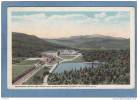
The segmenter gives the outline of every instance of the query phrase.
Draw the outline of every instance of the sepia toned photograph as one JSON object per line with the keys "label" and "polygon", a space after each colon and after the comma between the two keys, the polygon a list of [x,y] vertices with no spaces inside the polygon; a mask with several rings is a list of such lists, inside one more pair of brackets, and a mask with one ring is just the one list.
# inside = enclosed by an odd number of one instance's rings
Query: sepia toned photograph
{"label": "sepia toned photograph", "polygon": [[55,87],[62,88],[66,87],[81,88],[81,87],[86,88],[110,88],[132,88],[134,85],[134,75],[135,77],[134,68],[134,51],[135,23],[135,18],[134,9],[130,7],[9,7],[8,10],[8,31],[9,39],[8,46],[9,44],[8,71],[8,83],[11,87],[18,88],[18,86],[23,88],[32,87],[38,87],[42,88]]}

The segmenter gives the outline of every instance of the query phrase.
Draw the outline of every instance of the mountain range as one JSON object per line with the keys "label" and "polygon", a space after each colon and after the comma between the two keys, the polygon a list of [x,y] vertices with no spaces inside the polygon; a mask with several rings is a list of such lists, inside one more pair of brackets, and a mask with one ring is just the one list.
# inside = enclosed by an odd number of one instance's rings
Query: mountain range
{"label": "mountain range", "polygon": [[68,38],[52,39],[45,39],[39,38],[33,35],[30,35],[22,33],[17,32],[13,32],[12,35],[12,53],[13,57],[27,57],[40,56],[40,53],[44,51],[52,50],[52,51],[60,49],[79,49],[113,49],[128,49],[130,44],[129,39],[122,38],[118,37],[114,37],[99,35],[89,35],[77,36],[73,36]]}
{"label": "mountain range", "polygon": [[61,45],[68,46],[73,48],[86,49],[128,49],[130,44],[129,41],[131,40],[124,38],[119,37],[115,37],[100,35],[94,34],[96,35],[87,35],[77,36],[73,36],[68,38],[52,39],[46,39],[44,40],[48,41],[52,43],[55,43]]}

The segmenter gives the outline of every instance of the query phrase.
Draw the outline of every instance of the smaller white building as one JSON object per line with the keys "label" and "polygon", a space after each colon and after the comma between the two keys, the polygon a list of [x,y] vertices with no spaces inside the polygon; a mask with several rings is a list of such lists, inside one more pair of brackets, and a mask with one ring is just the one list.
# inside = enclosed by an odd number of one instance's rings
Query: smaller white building
{"label": "smaller white building", "polygon": [[62,55],[74,55],[78,54],[78,51],[73,50],[69,50],[65,49],[66,50],[59,50],[61,56]]}
{"label": "smaller white building", "polygon": [[43,60],[43,58],[37,58],[33,57],[35,58],[29,58],[25,60],[31,60],[29,61],[36,60]]}

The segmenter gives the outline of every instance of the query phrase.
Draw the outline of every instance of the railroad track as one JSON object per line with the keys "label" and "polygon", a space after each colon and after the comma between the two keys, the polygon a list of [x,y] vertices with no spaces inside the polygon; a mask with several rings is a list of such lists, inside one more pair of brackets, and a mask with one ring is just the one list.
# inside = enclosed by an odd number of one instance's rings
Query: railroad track
{"label": "railroad track", "polygon": [[40,67],[36,67],[36,68],[25,75],[23,76],[15,82],[12,84],[16,85],[20,85],[27,81],[28,80],[37,72],[42,68]]}

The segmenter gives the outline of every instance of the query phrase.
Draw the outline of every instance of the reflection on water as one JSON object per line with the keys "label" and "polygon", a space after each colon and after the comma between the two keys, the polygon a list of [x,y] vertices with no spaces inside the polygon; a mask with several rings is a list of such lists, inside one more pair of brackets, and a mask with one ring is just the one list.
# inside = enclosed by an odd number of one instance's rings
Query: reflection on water
{"label": "reflection on water", "polygon": [[101,65],[102,64],[104,64],[104,62],[100,62],[96,61],[94,62],[75,62],[77,63],[73,62],[68,62],[59,64],[55,70],[54,69],[54,73],[61,73],[65,71],[71,71],[72,69],[76,70],[74,69],[79,70],[80,68],[91,67],[95,68]]}

